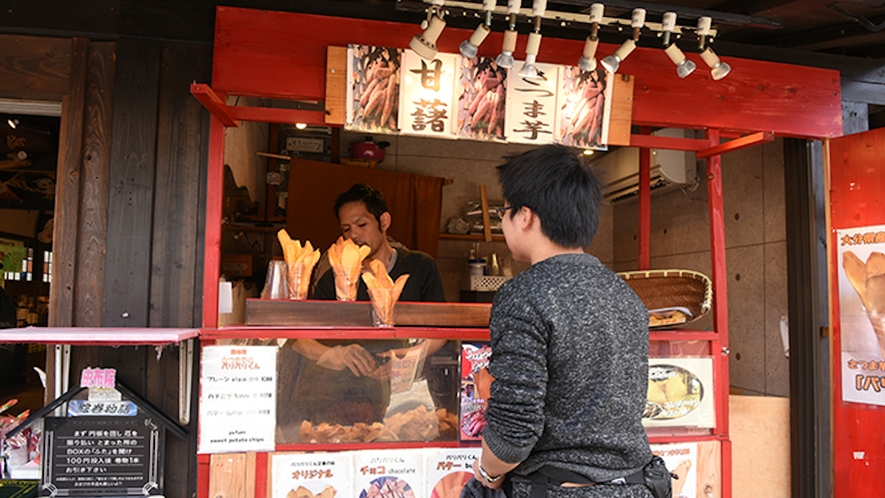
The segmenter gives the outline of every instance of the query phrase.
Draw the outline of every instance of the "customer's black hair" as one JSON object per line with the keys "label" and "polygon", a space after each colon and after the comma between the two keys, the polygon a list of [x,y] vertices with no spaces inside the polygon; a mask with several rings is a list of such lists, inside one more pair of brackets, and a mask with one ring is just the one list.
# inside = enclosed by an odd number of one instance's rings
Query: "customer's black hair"
{"label": "customer's black hair", "polygon": [[591,170],[573,150],[560,145],[548,145],[514,156],[506,157],[507,162],[497,167],[504,197],[512,207],[509,211],[511,219],[522,206],[530,208],[541,220],[542,233],[555,243],[567,248],[584,248],[590,245],[597,231],[602,192],[600,183]]}
{"label": "customer's black hair", "polygon": [[343,205],[353,202],[362,202],[370,213],[375,217],[378,222],[380,227],[380,216],[386,212],[388,212],[388,208],[385,197],[380,191],[368,185],[361,183],[356,183],[338,197],[334,205],[334,211],[336,218],[340,220],[339,211]]}

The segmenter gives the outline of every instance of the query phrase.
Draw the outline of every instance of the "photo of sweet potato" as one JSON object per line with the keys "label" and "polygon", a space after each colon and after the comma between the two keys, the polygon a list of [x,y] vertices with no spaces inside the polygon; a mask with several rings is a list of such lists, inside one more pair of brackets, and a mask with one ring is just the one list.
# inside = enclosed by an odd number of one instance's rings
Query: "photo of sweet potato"
{"label": "photo of sweet potato", "polygon": [[602,140],[602,133],[606,93],[606,71],[600,68],[593,71],[582,71],[576,67],[565,67],[560,89],[564,99],[561,104],[559,136],[557,138],[562,144],[576,147],[593,148],[605,145]]}
{"label": "photo of sweet potato", "polygon": [[457,133],[460,137],[484,140],[494,139],[503,140],[506,97],[506,83],[507,73],[505,69],[499,68],[493,58],[477,57],[469,59],[461,56],[460,61],[460,74],[458,82],[458,110],[456,127]]}
{"label": "photo of sweet potato", "polygon": [[354,46],[353,62],[353,115],[352,128],[369,131],[397,131],[397,124],[400,86],[400,70],[402,59],[402,50],[388,47]]}

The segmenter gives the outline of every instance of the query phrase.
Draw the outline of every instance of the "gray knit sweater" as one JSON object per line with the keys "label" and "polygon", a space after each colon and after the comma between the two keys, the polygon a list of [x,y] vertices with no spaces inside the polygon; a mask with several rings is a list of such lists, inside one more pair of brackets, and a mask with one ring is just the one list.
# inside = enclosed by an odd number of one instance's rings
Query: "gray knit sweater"
{"label": "gray knit sweater", "polygon": [[629,474],[643,467],[652,457],[641,418],[646,399],[648,367],[648,313],[642,302],[623,280],[589,254],[567,254],[552,257],[537,263],[507,283],[498,291],[493,304],[490,325],[492,348],[490,371],[493,376],[484,438],[492,452],[504,462],[520,463],[513,473],[525,476],[547,464],[577,472],[597,482],[603,482]]}

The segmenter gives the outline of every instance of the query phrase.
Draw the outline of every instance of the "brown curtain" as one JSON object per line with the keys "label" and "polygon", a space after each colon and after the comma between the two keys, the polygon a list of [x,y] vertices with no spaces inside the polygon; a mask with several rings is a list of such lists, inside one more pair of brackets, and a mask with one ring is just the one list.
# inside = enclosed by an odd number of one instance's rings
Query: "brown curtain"
{"label": "brown curtain", "polygon": [[287,229],[292,237],[302,240],[310,240],[313,245],[324,251],[341,235],[338,221],[333,210],[335,199],[355,183],[365,183],[381,191],[386,197],[392,220],[388,235],[411,249],[417,249],[436,257],[440,224],[443,178],[334,164],[322,162],[292,159],[288,195],[287,218]]}

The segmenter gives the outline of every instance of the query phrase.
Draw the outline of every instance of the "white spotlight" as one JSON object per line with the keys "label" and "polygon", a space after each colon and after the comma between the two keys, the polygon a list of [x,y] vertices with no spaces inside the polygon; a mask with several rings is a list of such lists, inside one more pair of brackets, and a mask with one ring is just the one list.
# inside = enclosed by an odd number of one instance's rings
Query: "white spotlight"
{"label": "white spotlight", "polygon": [[578,65],[582,71],[592,71],[596,69],[597,63],[595,56],[598,44],[598,28],[599,24],[602,20],[604,13],[604,5],[600,3],[593,3],[590,12],[591,35],[586,38],[582,56],[579,60]]}
{"label": "white spotlight", "polygon": [[730,65],[720,60],[711,47],[706,46],[706,37],[710,34],[712,22],[711,18],[707,16],[703,16],[698,19],[697,33],[699,37],[699,47],[701,51],[700,55],[702,59],[711,69],[711,75],[713,79],[717,81],[722,79],[730,73],[731,69]]}
{"label": "white spotlight", "polygon": [[675,12],[668,12],[663,15],[662,30],[664,34],[664,38],[665,52],[677,68],[677,74],[680,78],[684,78],[691,74],[696,69],[697,65],[693,61],[689,60],[675,42],[670,43],[670,38],[672,33],[675,29],[676,19],[677,16]]}
{"label": "white spotlight", "polygon": [[19,123],[19,120],[17,119],[9,118],[7,121],[8,125],[13,129],[17,129],[16,128]]}
{"label": "white spotlight", "polygon": [[459,49],[461,54],[468,58],[472,58],[476,56],[478,49],[480,45],[491,31],[491,14],[495,7],[496,0],[483,0],[483,9],[485,12],[485,21],[479,25],[471,36],[460,44]]}
{"label": "white spotlight", "polygon": [[539,78],[539,74],[535,65],[537,55],[541,40],[541,33],[529,33],[528,43],[526,50],[526,61],[519,73],[520,76],[531,79],[535,79]]}
{"label": "white spotlight", "polygon": [[534,28],[533,32],[529,34],[526,50],[526,61],[519,73],[520,76],[530,79],[537,79],[541,77],[535,65],[537,54],[538,56],[542,36],[540,32],[542,18],[545,13],[547,0],[534,0],[533,5],[533,20]]}
{"label": "white spotlight", "polygon": [[502,51],[496,59],[497,66],[504,68],[512,68],[514,64],[513,52],[515,51],[517,40],[516,24],[517,20],[517,16],[521,7],[521,0],[508,0],[509,29],[505,31],[502,47]]}
{"label": "white spotlight", "polygon": [[428,25],[423,33],[415,35],[410,42],[409,47],[418,55],[426,60],[432,60],[436,55],[438,51],[436,43],[438,38],[446,25],[441,8],[444,2],[443,0],[434,0],[434,6],[429,9],[428,14]]}
{"label": "white spotlight", "polygon": [[627,40],[611,55],[604,58],[601,63],[606,70],[612,73],[617,73],[620,64],[636,47],[636,43],[641,33],[641,29],[644,25],[646,14],[646,9],[637,8],[632,11],[631,25],[633,29],[633,37]]}
{"label": "white spotlight", "polygon": [[700,54],[702,59],[711,69],[711,75],[713,79],[717,81],[722,79],[730,73],[731,69],[730,65],[720,60],[719,56],[708,46]]}

